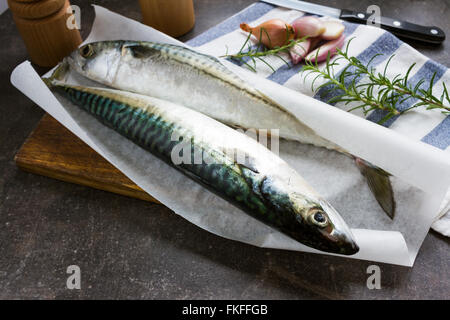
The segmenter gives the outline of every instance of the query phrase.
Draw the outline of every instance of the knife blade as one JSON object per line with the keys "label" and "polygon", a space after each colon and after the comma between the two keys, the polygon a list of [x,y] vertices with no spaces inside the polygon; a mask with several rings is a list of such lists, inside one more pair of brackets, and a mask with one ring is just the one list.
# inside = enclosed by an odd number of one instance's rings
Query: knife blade
{"label": "knife blade", "polygon": [[[423,26],[400,20],[384,17],[380,17],[379,21],[380,27],[400,37],[406,38],[433,44],[440,44],[447,38],[443,30],[434,26]],[[303,1],[291,0],[261,0],[261,1],[283,7],[319,15],[332,17],[351,22],[362,24],[368,24],[368,21],[372,14],[361,11],[355,11],[344,9],[339,9]]]}

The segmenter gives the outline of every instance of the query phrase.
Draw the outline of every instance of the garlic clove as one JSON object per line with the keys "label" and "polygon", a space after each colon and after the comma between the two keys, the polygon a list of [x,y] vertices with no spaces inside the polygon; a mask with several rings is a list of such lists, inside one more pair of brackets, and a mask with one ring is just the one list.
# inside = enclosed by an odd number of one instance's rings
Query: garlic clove
{"label": "garlic clove", "polygon": [[301,17],[295,20],[292,25],[296,33],[296,38],[311,37],[316,37],[324,33],[326,29],[322,21],[315,17],[311,16],[307,16],[305,17]]}
{"label": "garlic clove", "polygon": [[289,52],[293,63],[294,65],[297,64],[303,60],[303,59],[308,53],[310,49],[311,44],[311,40],[310,39],[306,39],[306,40],[297,44],[290,48]]}
{"label": "garlic clove", "polygon": [[324,21],[323,23],[325,27],[325,32],[321,34],[322,39],[327,40],[334,40],[339,38],[343,33],[345,29],[345,27],[341,22],[335,21]]}
{"label": "garlic clove", "polygon": [[330,54],[330,57],[334,56],[337,52],[338,47],[340,50],[343,46],[345,41],[345,36],[341,35],[339,38],[328,42],[324,44],[318,48],[310,52],[305,58],[305,60],[314,63],[316,62],[319,63],[324,61],[327,60],[328,54]]}
{"label": "garlic clove", "polygon": [[243,31],[251,33],[255,37],[262,43],[267,47],[271,49],[276,47],[280,47],[286,44],[290,40],[294,38],[295,34],[293,27],[289,24],[280,19],[273,19],[262,23],[255,27],[250,27],[247,23],[243,23],[239,26]]}

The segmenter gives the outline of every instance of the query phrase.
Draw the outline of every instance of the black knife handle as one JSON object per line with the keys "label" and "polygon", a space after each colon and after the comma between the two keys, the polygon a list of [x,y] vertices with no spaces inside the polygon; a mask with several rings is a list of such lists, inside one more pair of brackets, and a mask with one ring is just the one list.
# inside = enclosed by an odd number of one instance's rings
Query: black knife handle
{"label": "black knife handle", "polygon": [[[429,43],[438,44],[442,43],[446,37],[444,31],[437,27],[428,27],[419,25],[396,19],[381,17],[380,20],[380,27],[398,36]],[[340,19],[361,24],[367,24],[368,19],[373,15],[362,12],[357,12],[345,9],[341,11]]]}

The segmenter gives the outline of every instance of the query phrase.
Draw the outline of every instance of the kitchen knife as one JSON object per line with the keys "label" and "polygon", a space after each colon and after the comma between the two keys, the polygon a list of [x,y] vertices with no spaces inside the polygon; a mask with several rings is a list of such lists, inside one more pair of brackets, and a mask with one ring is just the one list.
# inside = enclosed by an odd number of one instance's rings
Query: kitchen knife
{"label": "kitchen knife", "polygon": [[[419,25],[396,19],[384,17],[380,17],[379,21],[380,27],[400,37],[436,44],[442,43],[446,37],[444,31],[437,27],[428,27]],[[314,14],[333,17],[348,21],[363,24],[367,24],[368,20],[372,15],[372,13],[361,12],[343,9],[339,9],[297,0],[261,0],[261,1],[279,6],[302,11]]]}

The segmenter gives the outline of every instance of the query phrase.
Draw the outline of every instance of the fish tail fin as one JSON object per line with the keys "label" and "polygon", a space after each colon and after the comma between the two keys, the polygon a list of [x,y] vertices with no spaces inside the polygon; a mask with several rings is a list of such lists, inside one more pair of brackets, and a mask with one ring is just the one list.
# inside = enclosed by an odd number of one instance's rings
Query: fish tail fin
{"label": "fish tail fin", "polygon": [[59,64],[55,70],[53,72],[50,77],[46,78],[43,77],[41,78],[44,82],[49,88],[53,87],[56,83],[56,82],[60,82],[64,80],[68,72],[70,67],[68,63],[64,60],[63,62]]}
{"label": "fish tail fin", "polygon": [[377,201],[385,213],[392,219],[394,218],[396,206],[393,193],[393,189],[390,180],[390,174],[380,168],[375,166],[368,162],[360,158],[355,158],[356,164],[362,174],[366,179],[369,187],[371,191],[375,197]]}

